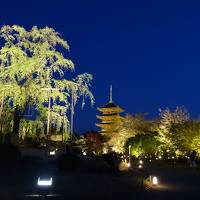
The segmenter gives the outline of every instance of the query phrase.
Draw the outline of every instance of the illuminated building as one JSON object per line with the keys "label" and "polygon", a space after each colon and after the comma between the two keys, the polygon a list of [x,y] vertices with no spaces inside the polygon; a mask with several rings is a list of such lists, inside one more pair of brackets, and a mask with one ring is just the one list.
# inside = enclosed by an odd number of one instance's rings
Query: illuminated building
{"label": "illuminated building", "polygon": [[109,138],[109,135],[115,133],[117,130],[118,124],[119,126],[122,119],[122,118],[120,115],[124,110],[115,104],[113,103],[112,94],[112,85],[110,88],[110,98],[109,102],[105,105],[97,108],[101,113],[100,114],[96,116],[100,121],[100,122],[95,125],[99,127],[100,127],[101,130],[98,132],[104,136]]}

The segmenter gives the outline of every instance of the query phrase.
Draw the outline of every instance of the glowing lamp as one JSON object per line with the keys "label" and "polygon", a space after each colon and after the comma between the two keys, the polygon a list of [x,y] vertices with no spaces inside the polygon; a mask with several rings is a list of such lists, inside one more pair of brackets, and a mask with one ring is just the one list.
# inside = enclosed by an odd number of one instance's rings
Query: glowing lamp
{"label": "glowing lamp", "polygon": [[83,152],[83,155],[86,156],[87,155],[86,152]]}
{"label": "glowing lamp", "polygon": [[142,167],[141,163],[138,167],[139,168],[141,169]]}
{"label": "glowing lamp", "polygon": [[127,163],[127,166],[130,167],[132,165],[129,163]]}
{"label": "glowing lamp", "polygon": [[143,161],[141,160],[140,159],[139,164],[143,164]]}
{"label": "glowing lamp", "polygon": [[159,156],[159,159],[162,159],[162,156]]}
{"label": "glowing lamp", "polygon": [[158,183],[158,178],[155,176],[153,176],[152,180],[152,184],[155,185],[159,184]]}
{"label": "glowing lamp", "polygon": [[55,149],[54,151],[50,151],[50,156],[54,156],[55,154]]}
{"label": "glowing lamp", "polygon": [[49,178],[40,178],[39,176],[37,183],[38,186],[47,187],[53,186],[52,185],[52,177],[48,179]]}

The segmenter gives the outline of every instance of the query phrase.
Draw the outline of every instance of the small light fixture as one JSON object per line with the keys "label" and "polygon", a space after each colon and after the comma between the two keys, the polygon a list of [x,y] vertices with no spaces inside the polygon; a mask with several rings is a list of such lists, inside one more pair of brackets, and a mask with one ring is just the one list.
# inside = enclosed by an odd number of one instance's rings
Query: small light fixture
{"label": "small light fixture", "polygon": [[138,167],[139,168],[141,169],[142,167],[141,163]]}
{"label": "small light fixture", "polygon": [[141,160],[140,159],[139,164],[143,164],[143,161]]}
{"label": "small light fixture", "polygon": [[158,183],[158,178],[155,176],[153,176],[152,180],[152,184],[155,185],[159,184]]}
{"label": "small light fixture", "polygon": [[55,149],[54,151],[50,151],[50,156],[54,156],[56,152],[55,153]]}
{"label": "small light fixture", "polygon": [[51,176],[48,180],[48,178],[40,178],[39,176],[37,183],[38,186],[43,186],[41,187],[45,186],[43,187],[48,187],[52,186],[52,183],[53,181]]}
{"label": "small light fixture", "polygon": [[85,151],[84,150],[83,154],[85,157],[87,155]]}

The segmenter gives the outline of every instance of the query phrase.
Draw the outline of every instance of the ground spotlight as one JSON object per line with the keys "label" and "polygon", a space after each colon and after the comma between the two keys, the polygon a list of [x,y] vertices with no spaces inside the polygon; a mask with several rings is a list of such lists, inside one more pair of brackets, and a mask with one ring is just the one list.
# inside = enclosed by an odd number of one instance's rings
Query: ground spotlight
{"label": "ground spotlight", "polygon": [[49,195],[53,182],[53,178],[51,177],[43,177],[45,178],[38,177],[37,184],[37,191],[38,195],[46,196]]}
{"label": "ground spotlight", "polygon": [[142,166],[140,163],[138,167],[139,168],[140,168],[141,170]]}
{"label": "ground spotlight", "polygon": [[152,179],[152,183],[153,185],[157,185],[158,183],[158,178],[155,176],[153,176]]}
{"label": "ground spotlight", "polygon": [[40,178],[39,176],[37,183],[38,186],[43,186],[46,187],[44,186],[48,187],[52,186],[52,177],[48,178]]}
{"label": "ground spotlight", "polygon": [[50,151],[49,155],[50,153],[50,156],[55,156],[56,153],[55,150],[54,151]]}

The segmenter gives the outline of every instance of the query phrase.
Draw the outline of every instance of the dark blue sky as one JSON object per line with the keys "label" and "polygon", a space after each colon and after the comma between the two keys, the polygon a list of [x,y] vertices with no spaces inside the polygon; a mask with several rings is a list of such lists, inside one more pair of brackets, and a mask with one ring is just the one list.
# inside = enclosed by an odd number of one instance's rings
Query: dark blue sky
{"label": "dark blue sky", "polygon": [[200,1],[185,0],[177,1],[131,0],[123,0],[119,1],[115,0],[73,0],[69,1],[65,0],[56,0],[52,1],[48,0],[33,0],[15,1],[7,0],[0,3],[0,25],[7,24],[11,25],[16,24],[29,28],[35,25],[42,27],[47,25],[56,29],[69,43],[71,47],[70,55],[76,66],[76,74],[86,72],[93,74],[94,80],[92,89],[95,96],[96,102],[93,108],[86,107],[83,111],[77,111],[75,117],[75,130],[82,132],[92,129],[96,129],[95,125],[97,112],[96,107],[106,103],[108,100],[109,84],[113,85],[114,101],[122,107],[129,113],[143,112],[148,113],[150,117],[154,117],[158,115],[158,108],[173,108],[177,105],[186,107],[194,118],[198,118],[200,111],[200,12]]}

